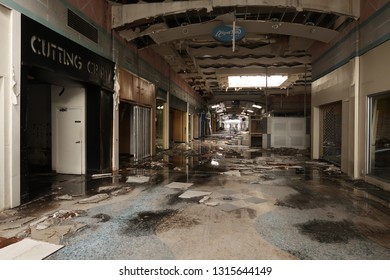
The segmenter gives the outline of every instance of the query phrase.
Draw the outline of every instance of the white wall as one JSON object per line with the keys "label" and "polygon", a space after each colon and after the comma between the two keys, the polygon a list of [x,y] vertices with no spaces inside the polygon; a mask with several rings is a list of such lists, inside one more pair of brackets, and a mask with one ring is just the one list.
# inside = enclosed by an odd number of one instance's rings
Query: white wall
{"label": "white wall", "polygon": [[[2,56],[2,60],[0,64],[0,210],[6,208],[11,208],[20,205],[20,101],[18,96],[20,92],[20,14],[10,10],[0,5],[0,35],[2,39],[0,46],[0,52]],[[16,84],[13,84],[14,80]]]}
{"label": "white wall", "polygon": [[306,134],[306,118],[292,117],[269,117],[267,120],[268,132],[271,136],[271,147],[279,148],[282,147],[287,147],[299,149],[304,149],[308,147],[307,139]]}
{"label": "white wall", "polygon": [[354,120],[355,108],[355,103],[359,100],[354,96],[358,96],[358,85],[355,81],[359,78],[355,76],[359,69],[359,58],[355,58],[348,63],[312,83],[312,159],[319,159],[320,155],[320,130],[321,128],[320,111],[319,107],[330,103],[342,101],[342,137],[341,170],[351,176],[357,177],[355,162],[357,147],[356,143],[359,139],[355,138],[355,124]]}

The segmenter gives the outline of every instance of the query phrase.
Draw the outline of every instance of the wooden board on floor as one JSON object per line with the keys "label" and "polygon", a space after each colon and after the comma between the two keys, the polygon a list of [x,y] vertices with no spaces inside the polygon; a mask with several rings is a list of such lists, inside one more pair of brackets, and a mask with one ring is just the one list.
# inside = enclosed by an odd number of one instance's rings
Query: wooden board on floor
{"label": "wooden board on floor", "polygon": [[52,244],[46,242],[34,240],[29,238],[25,238],[25,239],[0,249],[0,260],[41,260],[47,257],[60,249],[65,246]]}

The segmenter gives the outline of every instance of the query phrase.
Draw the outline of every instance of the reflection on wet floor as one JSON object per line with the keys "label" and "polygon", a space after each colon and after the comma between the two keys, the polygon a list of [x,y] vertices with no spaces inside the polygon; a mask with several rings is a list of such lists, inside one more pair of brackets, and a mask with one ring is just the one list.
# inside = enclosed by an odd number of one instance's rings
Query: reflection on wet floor
{"label": "reflection on wet floor", "polygon": [[[200,222],[195,218],[186,217],[180,210],[199,204],[221,211],[237,219],[249,219],[257,223],[261,221],[259,213],[265,210],[277,213],[290,210],[291,215],[297,211],[320,211],[321,215],[313,217],[309,220],[299,221],[292,225],[300,234],[320,243],[330,244],[347,243],[353,240],[368,239],[390,250],[390,193],[360,180],[353,180],[341,172],[339,168],[325,162],[311,161],[307,150],[283,149],[264,149],[230,145],[218,138],[202,141],[194,141],[190,144],[177,144],[173,149],[159,152],[157,156],[133,163],[127,158],[119,165],[123,168],[115,174],[96,174],[84,176],[53,174],[46,174],[32,178],[32,188],[37,188],[38,198],[27,205],[23,205],[21,209],[29,207],[30,212],[54,209],[60,199],[76,199],[80,200],[89,198],[104,199],[109,196],[125,194],[141,188],[144,193],[153,193],[156,189],[173,183],[188,185],[184,188],[173,188],[162,196],[166,209],[155,211],[139,211],[127,220],[127,225],[122,233],[131,236],[145,236],[174,229],[198,226]],[[311,258],[308,252],[292,246],[284,248],[275,241],[274,245],[281,248],[299,258]],[[209,192],[203,203],[198,196],[182,198],[188,187],[194,191]],[[116,218],[104,213],[98,213],[92,217],[99,223],[107,223]],[[257,231],[266,239],[274,237],[272,233],[268,234],[264,226],[269,221],[265,220]],[[43,186],[38,192],[38,186]]]}
{"label": "reflection on wet floor", "polygon": [[[268,181],[272,182],[281,178],[288,178],[286,184],[297,192],[274,203],[278,206],[299,209],[312,209],[342,202],[353,211],[369,212],[372,207],[389,215],[390,193],[360,180],[353,180],[342,174],[338,168],[324,162],[309,161],[308,151],[298,151],[294,149],[253,149],[243,146],[226,146],[222,140],[212,141],[194,141],[190,145],[178,144],[173,149],[161,152],[156,156],[140,162],[130,162],[126,157],[127,167],[122,161],[120,166],[125,166],[116,174],[95,174],[91,176],[55,174],[43,174],[35,176],[31,179],[31,191],[37,193],[37,200],[43,200],[47,203],[62,197],[85,197],[112,190],[132,186],[137,187],[146,185],[150,188],[173,182],[189,182],[198,185],[215,185],[224,186],[230,178],[226,176],[220,176],[221,173],[234,171],[244,175],[253,175],[257,177],[257,181],[250,182],[254,184]],[[126,181],[129,176],[145,176],[150,178],[146,184],[130,184]],[[347,201],[346,197],[353,199]]]}

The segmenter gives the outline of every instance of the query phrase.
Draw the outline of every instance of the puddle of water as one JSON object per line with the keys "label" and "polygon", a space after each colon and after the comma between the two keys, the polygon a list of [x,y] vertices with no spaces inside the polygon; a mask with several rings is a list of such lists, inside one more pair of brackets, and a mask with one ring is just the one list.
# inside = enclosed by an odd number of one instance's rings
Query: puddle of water
{"label": "puddle of water", "polygon": [[177,213],[173,215],[170,215],[162,219],[160,223],[155,227],[155,232],[158,233],[165,232],[173,229],[184,228],[189,228],[195,225],[196,225],[200,224],[199,220],[179,213]]}
{"label": "puddle of water", "polygon": [[354,239],[361,239],[362,237],[355,228],[352,222],[346,220],[340,221],[313,220],[312,220],[305,223],[294,225],[299,229],[301,233],[308,236],[312,239],[317,241],[321,243],[348,243],[349,240]]}

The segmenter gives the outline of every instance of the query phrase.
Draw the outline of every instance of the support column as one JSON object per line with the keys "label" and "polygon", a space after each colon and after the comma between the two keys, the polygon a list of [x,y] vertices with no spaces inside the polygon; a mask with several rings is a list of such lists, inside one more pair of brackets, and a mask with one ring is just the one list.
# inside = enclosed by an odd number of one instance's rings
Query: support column
{"label": "support column", "polygon": [[[0,5],[0,32],[2,37],[5,41],[0,48],[2,54],[4,59],[0,66],[0,109],[1,115],[0,122],[0,210],[19,206],[21,202],[20,175],[20,100],[19,96],[20,92],[20,67],[21,63],[20,54],[21,38],[20,13],[10,10]],[[10,38],[9,42],[6,38]]]}

